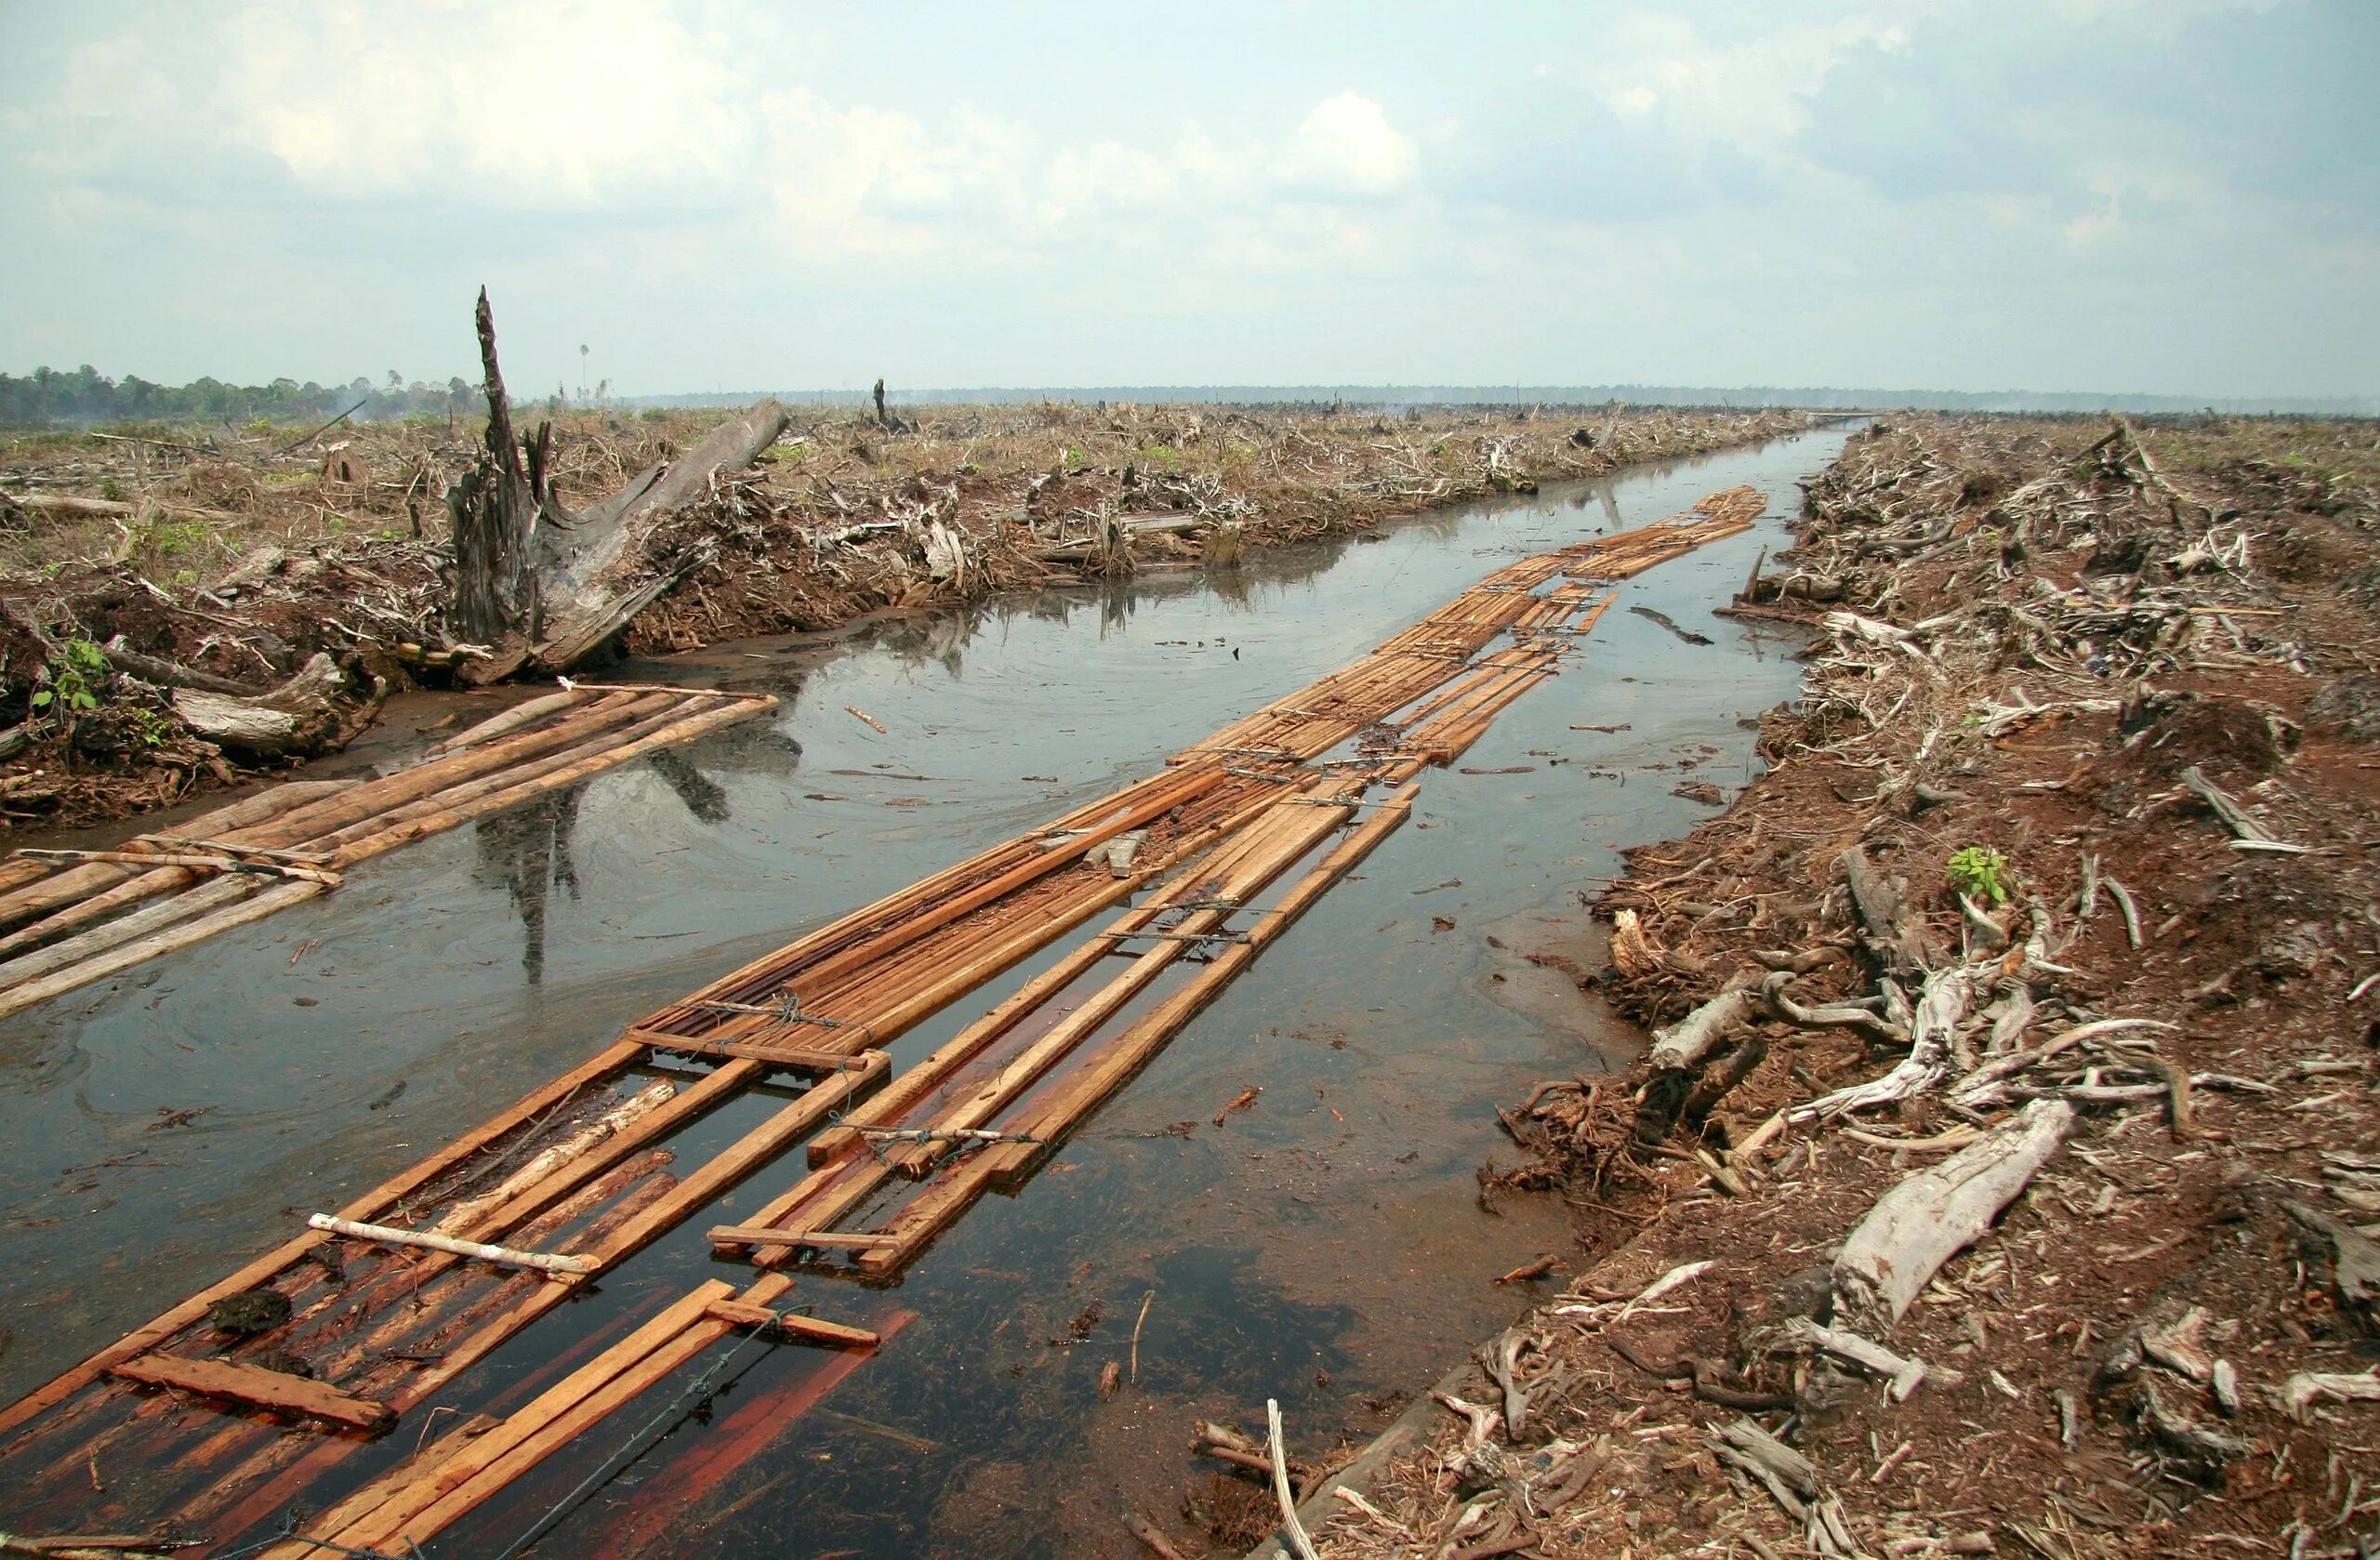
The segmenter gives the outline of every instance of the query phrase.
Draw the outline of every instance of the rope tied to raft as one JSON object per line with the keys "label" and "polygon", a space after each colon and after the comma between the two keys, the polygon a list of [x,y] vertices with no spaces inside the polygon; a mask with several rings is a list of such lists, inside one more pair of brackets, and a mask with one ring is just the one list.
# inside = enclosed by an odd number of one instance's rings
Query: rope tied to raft
{"label": "rope tied to raft", "polygon": [[361,1560],[426,1560],[416,1541],[409,1538],[403,1540],[405,1547],[402,1553],[346,1546],[329,1540],[307,1537],[298,1532],[296,1513],[292,1511],[284,1514],[280,1531],[267,1539],[223,1553],[218,1560],[235,1560],[288,1543],[294,1543]]}
{"label": "rope tied to raft", "polygon": [[885,1162],[884,1144],[946,1143],[955,1144],[959,1154],[996,1145],[1016,1144],[1038,1145],[1045,1141],[1026,1133],[1003,1132],[988,1129],[888,1129],[861,1126],[852,1129],[860,1134],[871,1157],[880,1163]]}
{"label": "rope tied to raft", "polygon": [[871,1040],[876,1038],[871,1025],[864,1021],[846,1020],[803,1012],[797,990],[787,986],[775,993],[775,1004],[741,1002],[721,999],[695,999],[682,1005],[707,1010],[768,1017],[786,1025],[806,1025],[829,1029],[851,1028],[859,1030]]}
{"label": "rope tied to raft", "polygon": [[[772,1311],[774,1321],[768,1328],[754,1327],[688,1383],[682,1391],[650,1420],[632,1432],[589,1474],[496,1556],[496,1560],[515,1560],[571,1514],[586,1499],[627,1469],[681,1420],[715,1395],[714,1382],[763,1334],[781,1331],[781,1320],[789,1311]],[[377,1556],[373,1560],[395,1560],[395,1556]]]}

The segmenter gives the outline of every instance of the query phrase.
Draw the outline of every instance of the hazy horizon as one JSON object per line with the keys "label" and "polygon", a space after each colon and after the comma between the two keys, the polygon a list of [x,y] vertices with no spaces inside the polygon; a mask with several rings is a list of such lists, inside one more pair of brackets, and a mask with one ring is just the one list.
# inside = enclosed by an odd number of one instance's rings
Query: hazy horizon
{"label": "hazy horizon", "polygon": [[1,264],[0,363],[182,381],[475,377],[470,300],[491,287],[509,378],[523,397],[607,380],[618,395],[719,394],[737,386],[1484,386],[1931,387],[1916,393],[2371,404],[2380,396],[2380,115],[2365,79],[2380,59],[2380,9],[2360,0],[1927,0],[1503,7],[1482,16],[1409,6],[1208,7],[1187,21],[1057,4],[807,14],[744,0],[525,0],[509,5],[157,1],[66,8],[0,0],[0,198],[17,219]]}

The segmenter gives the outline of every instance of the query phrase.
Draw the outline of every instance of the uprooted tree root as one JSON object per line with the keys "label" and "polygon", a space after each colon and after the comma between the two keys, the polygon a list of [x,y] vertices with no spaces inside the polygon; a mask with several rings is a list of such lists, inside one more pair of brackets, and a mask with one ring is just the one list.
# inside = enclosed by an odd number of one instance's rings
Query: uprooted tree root
{"label": "uprooted tree root", "polygon": [[1798,545],[1733,610],[1813,626],[1805,694],[1763,724],[1770,773],[1687,839],[1639,852],[1598,906],[1614,923],[1606,995],[1658,1029],[1647,1059],[1626,1077],[1551,1082],[1503,1118],[1572,1204],[1598,1261],[1523,1324],[1513,1384],[1530,1407],[1516,1438],[1465,1416],[1342,1511],[1317,1538],[1325,1556],[1636,1553],[2139,1555],[2221,1551],[2346,1556],[2376,1540],[2374,1425],[2380,1143],[2371,1114],[2380,992],[2379,754],[2367,709],[2380,548],[2371,429],[2253,423],[2172,429],[1924,419],[1861,435],[1812,490]]}

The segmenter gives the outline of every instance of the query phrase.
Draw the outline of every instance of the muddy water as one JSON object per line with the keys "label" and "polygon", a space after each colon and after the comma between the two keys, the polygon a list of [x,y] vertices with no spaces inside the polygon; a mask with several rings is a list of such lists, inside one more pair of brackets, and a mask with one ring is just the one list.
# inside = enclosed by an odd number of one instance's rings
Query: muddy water
{"label": "muddy water", "polygon": [[[1547,1198],[1478,1203],[1476,1168],[1510,1152],[1490,1106],[1625,1050],[1547,958],[1578,960],[1577,892],[1617,869],[1615,847],[1681,832],[1702,808],[1671,793],[1686,777],[1732,792],[1751,776],[1751,718],[1796,685],[1783,644],[1711,615],[1843,441],[1831,430],[1570,490],[1403,522],[1379,538],[1268,553],[1227,582],[1173,574],[879,628],[839,643],[744,642],[633,671],[782,694],[775,716],[373,864],[337,894],[0,1025],[1,1393],[13,1396],[583,1056],[628,1020],[800,931],[1155,768],[1166,753],[1374,645],[1509,557],[1663,517],[1710,491],[1749,481],[1772,496],[1760,529],[1633,581],[1565,674],[1519,701],[1461,763],[1483,773],[1430,772],[1417,817],[1238,982],[1018,1197],[986,1199],[889,1295],[807,1278],[796,1297],[854,1322],[915,1313],[894,1342],[687,1506],[692,1425],[584,1505],[546,1549],[671,1553],[1130,1553],[1113,1515],[1126,1502],[1170,1521],[1194,1470],[1183,1448],[1194,1416],[1239,1420],[1278,1396],[1295,1432],[1366,1434],[1524,1302],[1490,1279],[1563,1244],[1563,1211]],[[496,1388],[528,1382],[555,1346],[713,1271],[695,1222],[496,1362]],[[495,1553],[601,1460],[592,1448],[452,1534],[445,1553]],[[798,1387],[817,1356],[752,1349],[727,1368],[715,1422]],[[1095,1387],[1149,1297],[1136,1389],[1104,1401]],[[749,1099],[678,1140],[687,1164],[768,1108]],[[1031,966],[894,1048],[906,1062],[1032,972]],[[788,1161],[721,1208],[753,1207],[800,1173]],[[1691,647],[1628,606],[1655,607],[1717,641]],[[1214,1115],[1247,1088],[1263,1092],[1218,1128]]]}

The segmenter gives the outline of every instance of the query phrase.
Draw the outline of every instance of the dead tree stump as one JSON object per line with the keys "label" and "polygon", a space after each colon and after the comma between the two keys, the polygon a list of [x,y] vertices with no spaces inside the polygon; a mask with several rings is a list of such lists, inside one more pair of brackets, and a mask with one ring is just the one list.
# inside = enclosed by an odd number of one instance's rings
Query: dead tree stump
{"label": "dead tree stump", "polygon": [[566,522],[568,518],[552,496],[549,470],[551,443],[551,423],[542,423],[525,444],[516,437],[499,364],[488,295],[482,287],[474,312],[490,416],[483,445],[478,461],[449,489],[446,498],[454,546],[453,627],[464,639],[490,646],[512,638],[534,640],[538,630],[539,582],[531,556],[531,542],[542,516]]}

